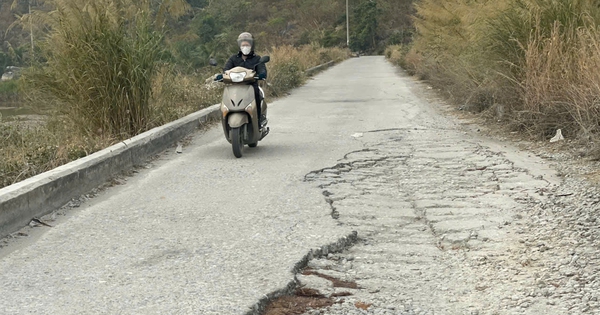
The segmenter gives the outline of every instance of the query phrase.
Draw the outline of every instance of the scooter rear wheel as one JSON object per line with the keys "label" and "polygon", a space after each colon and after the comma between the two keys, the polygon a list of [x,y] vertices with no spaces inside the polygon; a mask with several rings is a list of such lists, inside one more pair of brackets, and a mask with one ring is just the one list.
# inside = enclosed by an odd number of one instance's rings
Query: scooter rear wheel
{"label": "scooter rear wheel", "polygon": [[251,143],[247,145],[251,148],[253,148],[257,147],[258,143],[258,142],[254,143]]}
{"label": "scooter rear wheel", "polygon": [[237,158],[241,158],[242,156],[243,143],[242,134],[240,128],[235,128],[231,130],[231,132],[232,148],[234,156]]}

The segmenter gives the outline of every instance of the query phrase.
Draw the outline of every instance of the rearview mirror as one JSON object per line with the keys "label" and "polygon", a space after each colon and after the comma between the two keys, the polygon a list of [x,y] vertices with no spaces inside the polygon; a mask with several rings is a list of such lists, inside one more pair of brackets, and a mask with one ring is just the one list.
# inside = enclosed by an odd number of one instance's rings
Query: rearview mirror
{"label": "rearview mirror", "polygon": [[268,63],[270,60],[270,56],[262,56],[259,61],[261,63]]}

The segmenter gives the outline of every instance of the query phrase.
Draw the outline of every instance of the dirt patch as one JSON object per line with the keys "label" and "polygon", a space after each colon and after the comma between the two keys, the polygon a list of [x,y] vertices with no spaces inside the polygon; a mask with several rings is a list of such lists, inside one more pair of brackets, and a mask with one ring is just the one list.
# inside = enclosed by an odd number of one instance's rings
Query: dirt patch
{"label": "dirt patch", "polygon": [[304,288],[296,289],[294,296],[284,296],[277,299],[270,303],[263,315],[300,315],[304,313],[309,309],[316,309],[325,308],[340,302],[335,302],[335,297],[326,297],[316,290]]}
{"label": "dirt patch", "polygon": [[359,309],[366,310],[370,307],[372,306],[372,304],[360,302],[356,302],[355,305],[355,307]]}
{"label": "dirt patch", "polygon": [[[263,315],[298,315],[303,314],[310,309],[320,309],[329,307],[335,304],[341,304],[346,301],[339,297],[352,296],[351,292],[339,292],[331,294],[329,297],[324,295],[316,289],[301,287],[296,290],[292,296],[284,296],[274,300],[268,305]],[[301,274],[306,276],[313,275],[326,279],[332,282],[334,287],[357,289],[359,288],[356,282],[350,281],[345,281],[315,271],[311,269],[305,269]],[[361,304],[361,306],[370,307],[365,305]]]}

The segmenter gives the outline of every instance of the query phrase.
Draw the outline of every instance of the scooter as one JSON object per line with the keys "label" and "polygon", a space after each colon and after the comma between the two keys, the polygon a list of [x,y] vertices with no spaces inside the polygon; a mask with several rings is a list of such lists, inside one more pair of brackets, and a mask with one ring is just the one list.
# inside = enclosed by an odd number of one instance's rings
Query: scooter
{"label": "scooter", "polygon": [[[260,127],[259,123],[256,100],[253,87],[251,84],[259,80],[255,70],[249,69],[242,67],[236,67],[224,72],[220,81],[225,84],[220,110],[222,114],[222,125],[226,139],[231,143],[234,156],[241,159],[244,146],[247,145],[252,148],[256,147],[259,141],[265,138],[271,129],[265,125],[267,125],[266,119]],[[264,91],[259,86],[261,97],[261,113],[266,117],[267,113],[267,105],[264,99]],[[263,56],[260,60],[259,64],[263,64],[270,61],[270,56]],[[211,65],[216,66],[216,62],[211,60]]]}

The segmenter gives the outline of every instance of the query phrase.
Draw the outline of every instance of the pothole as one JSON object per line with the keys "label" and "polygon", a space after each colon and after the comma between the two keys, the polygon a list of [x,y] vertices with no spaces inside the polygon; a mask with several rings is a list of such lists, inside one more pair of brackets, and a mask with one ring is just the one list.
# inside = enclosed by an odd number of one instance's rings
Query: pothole
{"label": "pothole", "polygon": [[335,298],[331,298],[326,297],[319,292],[315,290],[300,288],[294,292],[294,295],[280,297],[267,306],[264,315],[300,315],[305,313],[311,309],[320,309],[332,306],[336,303]]}
{"label": "pothole", "polygon": [[[299,279],[298,286],[292,294],[279,297],[271,302],[266,308],[262,315],[298,315],[331,307],[336,304],[342,304],[347,302],[346,297],[354,296],[353,290],[361,289],[355,280],[344,280],[324,273],[328,270],[316,270],[308,266],[298,274],[307,278],[312,277],[321,281],[308,281],[302,278]],[[356,308],[367,309],[372,305],[362,302],[353,302]],[[333,257],[330,253],[329,257]]]}
{"label": "pothole", "polygon": [[334,305],[339,297],[330,295],[328,296],[318,290],[302,285],[299,278],[309,267],[310,262],[320,258],[331,256],[335,253],[339,253],[344,251],[354,245],[358,240],[358,235],[355,231],[344,237],[340,238],[337,242],[312,250],[307,254],[296,264],[292,270],[294,278],[286,287],[268,294],[254,305],[246,315],[293,315],[302,314],[307,310],[314,308],[324,308]]}

